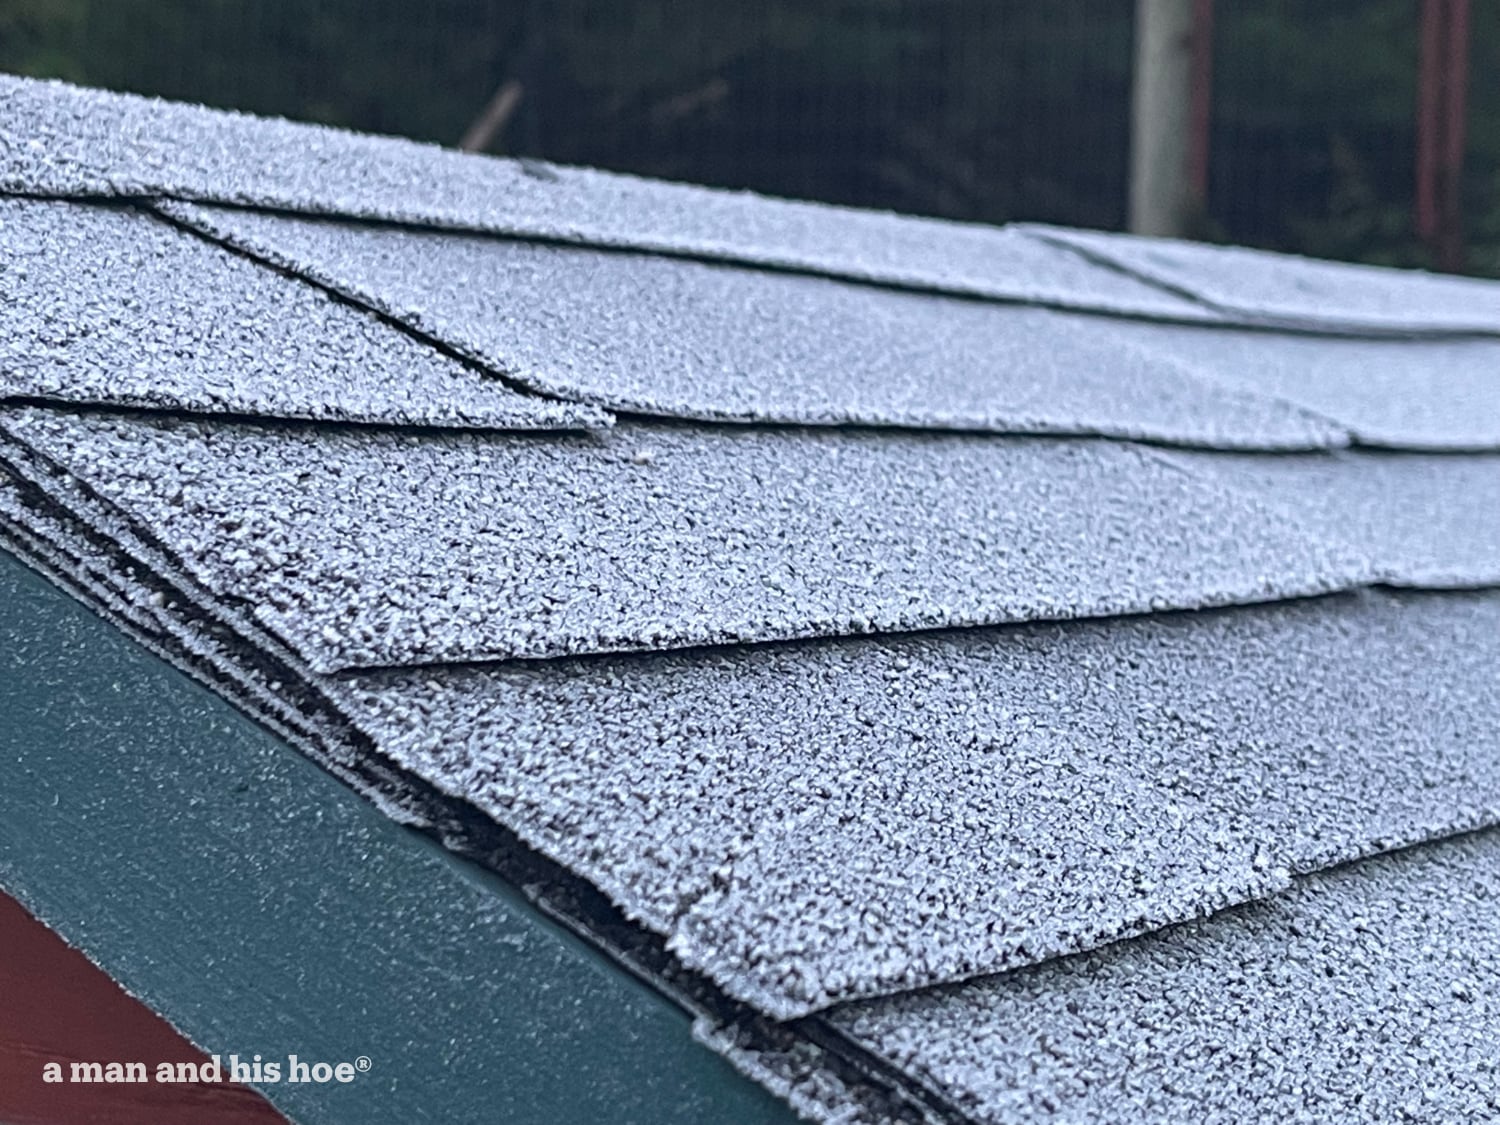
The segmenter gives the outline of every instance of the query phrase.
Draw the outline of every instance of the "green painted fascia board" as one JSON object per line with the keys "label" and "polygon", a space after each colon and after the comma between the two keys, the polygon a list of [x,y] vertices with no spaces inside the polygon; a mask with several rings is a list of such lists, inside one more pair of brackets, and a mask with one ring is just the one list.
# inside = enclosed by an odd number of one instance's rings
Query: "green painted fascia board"
{"label": "green painted fascia board", "polygon": [[259,1084],[274,1105],[302,1125],[448,1123],[731,1123],[788,1125],[794,1112],[691,1038],[689,1015],[538,912],[503,880],[388,819],[293,749],[0,551],[0,886],[208,1053],[333,1062],[369,1058],[371,1068],[346,1085]]}

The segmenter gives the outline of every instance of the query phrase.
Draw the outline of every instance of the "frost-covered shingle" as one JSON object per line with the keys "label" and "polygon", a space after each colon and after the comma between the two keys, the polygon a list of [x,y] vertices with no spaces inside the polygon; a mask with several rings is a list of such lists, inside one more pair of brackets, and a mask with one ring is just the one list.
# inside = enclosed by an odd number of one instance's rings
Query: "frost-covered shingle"
{"label": "frost-covered shingle", "polygon": [[782,1017],[844,999],[999,971],[1185,920],[1280,889],[1288,875],[1500,820],[1500,599],[1493,594],[1363,594],[1236,610],[697,653],[369,675],[345,682],[367,714],[358,720],[389,756],[478,806],[599,886],[728,992]]}
{"label": "frost-covered shingle", "polygon": [[1311,448],[1346,444],[1345,428],[1277,399],[1203,380],[1162,350],[1137,346],[1118,319],[883,289],[861,284],[655,256],[555,246],[486,237],[298,218],[240,210],[173,205],[167,211],[195,226],[377,308],[541,393],[582,399],[622,410],[677,417],[822,424],[853,423],[1008,432],[1100,434],[1227,448]]}
{"label": "frost-covered shingle", "polygon": [[4,425],[128,511],[185,562],[213,595],[244,603],[320,668],[462,661],[687,646],[1191,608],[1319,593],[1368,580],[1361,558],[1256,501],[1129,446],[1106,442],[845,431],[631,425],[598,436],[408,435],[378,431],[327,432],[93,417],[30,410],[10,413]]}
{"label": "frost-covered shingle", "polygon": [[598,427],[609,424],[608,414],[594,407],[522,394],[301,280],[290,278],[130,208],[0,197],[0,246],[6,265],[0,272],[0,395],[154,409],[382,424],[525,429]]}
{"label": "frost-covered shingle", "polygon": [[1500,584],[1500,455],[1405,454],[1356,452],[1279,456],[1250,456],[1173,451],[1169,456],[1201,473],[1208,473],[1340,541],[1367,559],[1379,581],[1410,588],[1473,587]]}
{"label": "frost-covered shingle", "polygon": [[1311,876],[1285,894],[1251,907],[1078,957],[966,985],[853,1006],[835,1014],[834,1021],[864,1046],[962,1106],[975,1122],[999,1124],[1140,1122],[1334,1121],[1356,1123],[1489,1121],[1500,1113],[1494,1045],[1500,1030],[1500,833],[1489,831]]}
{"label": "frost-covered shingle", "polygon": [[1475,451],[1500,449],[1500,341],[1480,338],[1366,339],[1263,330],[1209,329],[1112,320],[1109,329],[1121,347],[1131,347],[1210,383],[1291,403],[1340,425],[1361,445],[1407,450]]}

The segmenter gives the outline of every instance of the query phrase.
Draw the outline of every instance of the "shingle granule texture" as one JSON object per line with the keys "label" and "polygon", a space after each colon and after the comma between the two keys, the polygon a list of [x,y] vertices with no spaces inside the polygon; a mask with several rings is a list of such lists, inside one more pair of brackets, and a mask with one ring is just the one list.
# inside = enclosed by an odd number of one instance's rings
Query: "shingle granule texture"
{"label": "shingle granule texture", "polygon": [[1034,225],[1026,228],[1047,242],[1077,249],[1090,257],[1194,297],[1233,316],[1315,326],[1342,325],[1387,334],[1409,331],[1440,331],[1500,333],[1500,283],[1405,270],[1333,262],[1235,247]]}
{"label": "shingle granule texture", "polygon": [[1209,473],[1341,541],[1367,559],[1379,580],[1394,585],[1431,588],[1500,585],[1500,454],[1469,456],[1343,452],[1285,456],[1255,456],[1175,451],[1167,455],[1199,472]]}
{"label": "shingle granule texture", "polygon": [[388,755],[478,806],[593,882],[731,994],[782,1017],[845,999],[1003,970],[1205,914],[1281,887],[1291,874],[1500,819],[1500,598],[1493,594],[1396,594],[1373,592],[1234,610],[693,653],[364,674],[349,682],[350,713]]}
{"label": "shingle granule texture", "polygon": [[954,988],[923,992],[840,1010],[834,1020],[869,1048],[949,1094],[980,1123],[1188,1122],[1234,1125],[1247,1120],[1368,1123],[1493,1121],[1500,1117],[1500,1068],[1495,1053],[1500,1023],[1500,833],[1489,831],[1311,876],[1283,895],[1223,915],[1074,958]]}
{"label": "shingle granule texture", "polygon": [[0,273],[0,395],[157,409],[370,423],[499,428],[599,427],[609,423],[608,415],[594,407],[522,395],[482,371],[445,356],[363,310],[346,305],[306,282],[290,278],[175,228],[154,216],[127,209],[11,198],[0,199],[0,247],[7,263]]}
{"label": "shingle granule texture", "polygon": [[1406,450],[1472,451],[1500,449],[1500,341],[1489,339],[1359,339],[1272,331],[1157,325],[1113,319],[1109,329],[1120,344],[1154,356],[1207,382],[1292,403],[1346,427],[1359,444]]}
{"label": "shingle granule texture", "polygon": [[1132,447],[1105,442],[820,430],[779,431],[635,425],[597,436],[335,432],[75,416],[35,409],[9,413],[5,425],[141,521],[216,596],[244,603],[318,669],[528,657],[1076,617],[1270,600],[1343,588],[1369,579],[1362,560],[1256,501]]}
{"label": "shingle granule texture", "polygon": [[916,288],[1191,319],[1219,317],[1201,305],[1016,231],[767,198],[593,171],[463,154],[429,145],[0,75],[0,191],[71,196],[165,196],[683,254],[823,273]]}
{"label": "shingle granule texture", "polygon": [[825,424],[856,423],[1016,432],[1101,434],[1218,447],[1281,449],[1347,444],[1347,429],[1279,400],[1201,380],[1166,351],[1138,345],[1110,318],[894,291],[860,284],[657,256],[542,245],[501,239],[177,205],[166,209],[192,225],[378,309],[537,391],[635,412],[692,418]]}

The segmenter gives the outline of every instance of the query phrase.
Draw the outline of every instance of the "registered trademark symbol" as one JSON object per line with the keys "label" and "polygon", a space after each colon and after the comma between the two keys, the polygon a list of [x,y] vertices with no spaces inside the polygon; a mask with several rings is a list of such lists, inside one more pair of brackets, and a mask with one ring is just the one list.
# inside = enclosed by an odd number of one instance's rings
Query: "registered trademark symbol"
{"label": "registered trademark symbol", "polygon": [[360,1072],[367,1072],[371,1069],[372,1061],[368,1056],[362,1056],[356,1057],[355,1064],[356,1069]]}

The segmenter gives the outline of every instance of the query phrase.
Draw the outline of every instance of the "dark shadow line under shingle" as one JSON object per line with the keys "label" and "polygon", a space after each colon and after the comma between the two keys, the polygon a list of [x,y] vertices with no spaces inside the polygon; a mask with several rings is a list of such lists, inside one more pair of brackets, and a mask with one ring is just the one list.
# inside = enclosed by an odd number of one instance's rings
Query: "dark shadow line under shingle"
{"label": "dark shadow line under shingle", "polygon": [[1406,593],[1451,594],[1500,588],[1500,583],[1425,587],[1368,580],[1314,593],[1278,596],[1259,601],[1230,603],[1198,607],[1173,607],[1072,617],[1037,618],[980,624],[952,624],[861,633],[817,634],[773,637],[764,640],[699,643],[654,649],[617,649],[542,656],[429,661],[409,663],[346,666],[322,674],[332,679],[356,682],[362,679],[422,670],[438,672],[464,672],[497,668],[518,669],[542,669],[563,664],[574,665],[645,660],[665,656],[689,658],[739,654],[751,651],[793,651],[810,647],[870,644],[897,638],[936,638],[979,632],[997,634],[1144,618],[1198,617],[1253,612],[1271,606],[1318,602],[1344,598],[1368,589],[1388,589]]}
{"label": "dark shadow line under shingle", "polygon": [[418,437],[444,438],[457,434],[477,435],[498,434],[521,440],[555,440],[561,435],[577,438],[601,431],[594,429],[560,429],[543,425],[527,426],[518,421],[505,424],[463,425],[346,418],[318,418],[200,409],[184,406],[133,406],[115,402],[89,402],[59,399],[33,394],[0,394],[0,407],[31,408],[92,417],[112,417],[135,421],[168,420],[252,427],[275,432],[312,431],[327,432],[392,433]]}
{"label": "dark shadow line under shingle", "polygon": [[[658,429],[689,429],[719,426],[744,427],[783,433],[832,430],[848,433],[885,434],[930,434],[966,438],[978,441],[1001,440],[1011,443],[1054,442],[1060,439],[1127,444],[1163,450],[1242,454],[1247,456],[1294,457],[1336,452],[1356,446],[1355,435],[1341,422],[1273,395],[1255,392],[1255,397],[1287,406],[1344,432],[1345,445],[1333,445],[1310,442],[1304,446],[1280,446],[1272,447],[1217,444],[1210,439],[1176,438],[1137,435],[1125,427],[1086,426],[1045,428],[1039,425],[1026,429],[997,429],[930,423],[875,422],[858,420],[831,422],[817,422],[763,418],[713,417],[662,414],[611,405],[608,411],[621,421],[648,425]],[[1492,448],[1481,447],[1461,453],[1494,453]],[[1391,447],[1390,453],[1406,452],[1405,447]]]}

